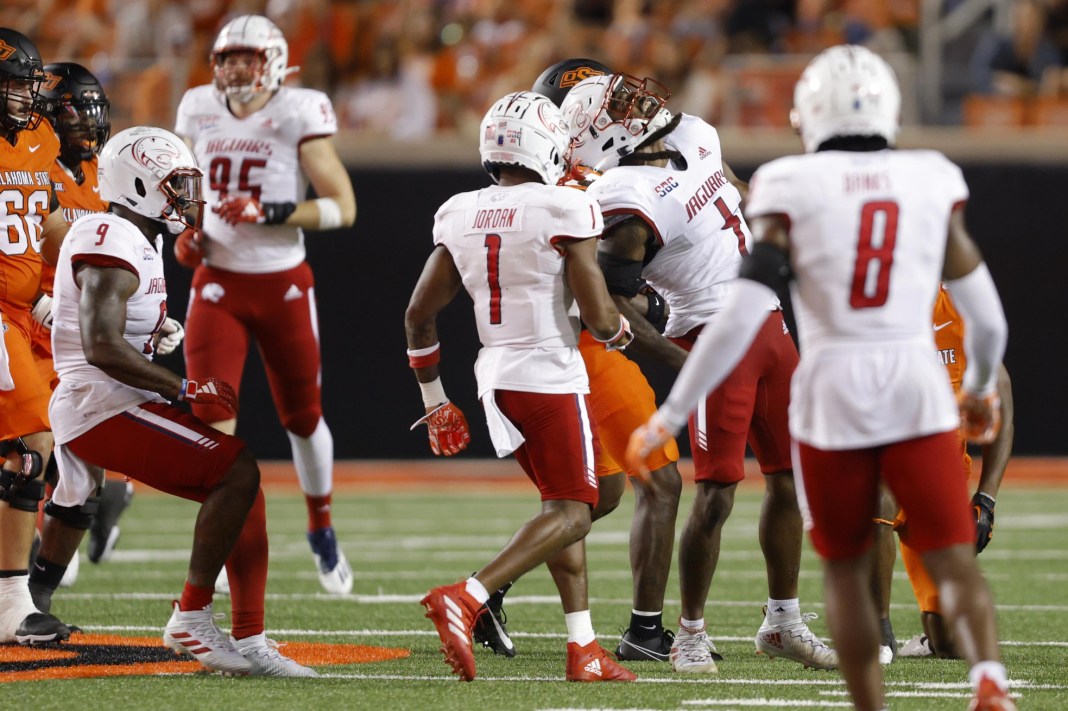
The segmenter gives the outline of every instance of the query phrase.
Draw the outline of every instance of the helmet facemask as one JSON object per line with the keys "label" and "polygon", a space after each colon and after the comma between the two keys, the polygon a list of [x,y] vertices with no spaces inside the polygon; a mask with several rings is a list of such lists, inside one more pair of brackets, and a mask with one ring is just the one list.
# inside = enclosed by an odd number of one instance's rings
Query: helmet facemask
{"label": "helmet facemask", "polygon": [[3,104],[2,123],[6,129],[17,131],[37,129],[42,119],[41,108],[42,102],[40,92],[41,85],[46,77],[39,65],[29,70],[28,76],[22,77],[7,75],[0,75],[0,100]]}
{"label": "helmet facemask", "polygon": [[267,50],[254,48],[229,47],[224,50],[213,53],[212,64],[216,87],[229,98],[243,104],[249,103],[257,96],[271,90],[267,69],[271,60]]}
{"label": "helmet facemask", "polygon": [[91,160],[102,148],[107,141],[110,134],[109,106],[106,100],[99,101],[63,103],[58,109],[55,118],[55,128],[61,143],[61,156],[66,164],[77,163]]}
{"label": "helmet facemask", "polygon": [[667,124],[671,117],[665,106],[670,93],[664,86],[649,78],[641,79],[625,74],[616,74],[606,77],[597,77],[580,83],[565,99],[563,110],[574,140],[574,156],[582,163],[601,172],[617,165],[621,158],[632,153],[658,129]]}
{"label": "helmet facemask", "polygon": [[198,169],[180,168],[173,171],[157,188],[166,196],[166,205],[161,214],[161,219],[165,221],[168,231],[172,234],[178,234],[187,229],[199,230],[201,223],[205,201],[202,195],[202,174]]}

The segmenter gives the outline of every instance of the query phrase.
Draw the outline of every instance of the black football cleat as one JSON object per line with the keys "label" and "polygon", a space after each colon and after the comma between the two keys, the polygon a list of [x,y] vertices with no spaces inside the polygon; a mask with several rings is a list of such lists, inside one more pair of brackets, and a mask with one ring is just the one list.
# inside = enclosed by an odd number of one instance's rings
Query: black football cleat
{"label": "black football cleat", "polygon": [[511,658],[516,656],[517,651],[507,632],[506,625],[507,617],[503,610],[503,598],[512,584],[509,583],[490,596],[475,621],[472,631],[473,640],[492,650],[495,654]]}
{"label": "black football cleat", "polygon": [[40,644],[64,641],[70,638],[72,629],[50,614],[37,612],[27,616],[18,627],[15,634],[15,639],[18,644],[30,646]]}

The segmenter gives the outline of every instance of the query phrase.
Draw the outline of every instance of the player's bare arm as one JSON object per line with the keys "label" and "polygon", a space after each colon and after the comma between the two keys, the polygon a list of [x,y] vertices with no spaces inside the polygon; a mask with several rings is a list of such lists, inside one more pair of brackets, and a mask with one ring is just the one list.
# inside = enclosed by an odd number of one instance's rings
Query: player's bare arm
{"label": "player's bare arm", "polygon": [[963,204],[952,211],[948,227],[948,234],[945,260],[943,268],[943,278],[947,281],[962,277],[972,272],[982,261],[982,256],[965,225]]}
{"label": "player's bare arm", "polygon": [[604,279],[597,262],[597,247],[595,239],[569,241],[566,245],[565,277],[578,304],[582,320],[595,338],[601,341],[611,340],[621,329],[620,315],[604,283]]}
{"label": "player's bare arm", "polygon": [[1003,364],[999,370],[997,390],[1000,399],[1001,429],[993,441],[982,448],[982,466],[977,491],[996,499],[1011,454],[1014,436],[1014,408],[1011,381],[1007,370]]}
{"label": "player's bare arm", "polygon": [[58,201],[42,224],[42,232],[41,255],[45,262],[54,266],[57,262],[60,248],[69,228],[69,224],[64,220]]}
{"label": "player's bare arm", "polygon": [[[653,237],[650,228],[641,220],[631,219],[612,227],[598,243],[598,260],[610,292],[619,312],[630,321],[634,336],[630,349],[640,355],[654,358],[680,370],[687,357],[686,351],[668,340],[653,327],[630,303],[639,286],[642,261],[645,255],[645,245]],[[632,287],[635,293],[630,293]]]}
{"label": "player's bare arm", "polygon": [[87,361],[121,383],[141,389],[153,391],[169,399],[176,399],[181,392],[182,377],[148,360],[124,339],[127,300],[139,289],[139,279],[123,268],[104,268],[85,266],[78,271],[75,277],[82,291],[79,306],[79,321],[82,343]]}
{"label": "player's bare arm", "polygon": [[[436,327],[436,316],[456,295],[462,286],[461,277],[450,254],[446,248],[439,246],[434,249],[427,261],[414,290],[405,314],[405,328],[409,350],[418,350],[431,347],[439,342]],[[419,382],[428,383],[439,377],[439,367],[435,364],[430,366],[416,369],[416,377]]]}
{"label": "player's bare arm", "polygon": [[[319,199],[300,202],[286,221],[290,225],[299,226],[305,229],[327,229],[352,226],[356,217],[356,202],[353,188],[348,173],[338,156],[331,137],[323,137],[304,142],[300,147],[300,158],[301,166]],[[324,205],[323,200],[333,200],[340,215],[324,214],[333,210],[332,206]],[[339,217],[341,223],[326,227]]]}
{"label": "player's bare arm", "polygon": [[779,248],[788,253],[790,245],[789,234],[789,220],[783,215],[772,214],[748,219],[748,224],[755,243],[767,243]]}

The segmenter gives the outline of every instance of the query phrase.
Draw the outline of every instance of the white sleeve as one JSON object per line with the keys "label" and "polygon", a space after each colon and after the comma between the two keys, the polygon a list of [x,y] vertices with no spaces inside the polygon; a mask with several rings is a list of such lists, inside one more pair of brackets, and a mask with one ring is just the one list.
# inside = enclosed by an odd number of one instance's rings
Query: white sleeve
{"label": "white sleeve", "polygon": [[299,113],[300,131],[299,141],[335,135],[338,129],[336,116],[329,97],[320,91],[305,90],[301,103],[301,109]]}
{"label": "white sleeve", "polygon": [[193,101],[191,91],[187,91],[183,96],[177,110],[175,126],[175,132],[178,136],[195,140],[194,130],[195,128],[194,124],[192,107]]}
{"label": "white sleeve", "polygon": [[676,434],[680,430],[700,400],[719,385],[732,371],[745,354],[776,304],[776,293],[767,286],[744,277],[734,281],[726,304],[700,334],[676,380],[667,399],[658,412],[666,427]]}
{"label": "white sleeve", "polygon": [[965,320],[964,347],[967,358],[967,364],[961,386],[963,390],[978,396],[986,396],[996,391],[999,366],[1003,359],[1007,338],[1007,324],[996,288],[984,262],[975,269],[961,278],[945,282],[955,305]]}
{"label": "white sleeve", "polygon": [[127,223],[123,224],[105,213],[94,219],[84,219],[79,221],[76,228],[71,229],[64,240],[71,243],[70,253],[72,262],[76,265],[81,264],[103,267],[117,267],[126,269],[140,278],[138,269],[143,255],[138,252],[138,246],[142,249],[153,249],[140,233]]}
{"label": "white sleeve", "polygon": [[586,239],[598,237],[604,232],[604,221],[599,207],[593,199],[584,193],[573,188],[557,188],[560,192],[560,198],[554,207],[556,225],[550,238],[552,244],[561,239]]}
{"label": "white sleeve", "polygon": [[771,214],[786,214],[793,222],[797,216],[795,202],[798,192],[795,188],[793,177],[794,171],[783,169],[787,167],[776,161],[760,167],[754,174],[750,182],[744,211],[746,219]]}

